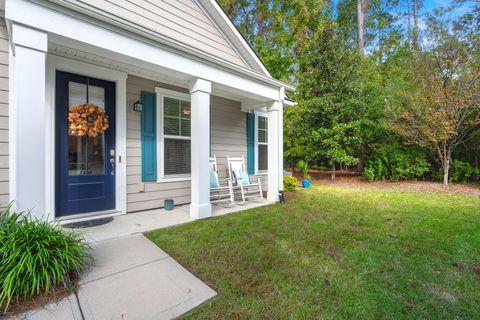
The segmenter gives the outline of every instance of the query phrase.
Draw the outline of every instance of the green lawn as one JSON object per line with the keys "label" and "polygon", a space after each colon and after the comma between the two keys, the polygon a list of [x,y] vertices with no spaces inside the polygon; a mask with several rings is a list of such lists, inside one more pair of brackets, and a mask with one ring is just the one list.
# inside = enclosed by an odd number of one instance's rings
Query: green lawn
{"label": "green lawn", "polygon": [[302,198],[293,200],[283,206],[279,204],[147,233],[148,237],[199,278],[217,288],[218,296],[190,313],[184,318],[199,319],[458,319],[480,319],[480,198],[473,196],[457,196],[427,193],[411,193],[386,190],[323,186],[304,191]]}

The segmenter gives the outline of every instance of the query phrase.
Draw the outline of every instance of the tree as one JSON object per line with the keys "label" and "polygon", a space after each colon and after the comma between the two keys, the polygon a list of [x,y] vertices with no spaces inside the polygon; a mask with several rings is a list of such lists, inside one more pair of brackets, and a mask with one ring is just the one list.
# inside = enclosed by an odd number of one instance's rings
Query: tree
{"label": "tree", "polygon": [[361,61],[360,55],[356,50],[352,51],[347,47],[338,32],[337,24],[328,19],[313,36],[312,40],[305,49],[299,68],[299,105],[290,128],[289,137],[296,139],[295,143],[301,143],[303,147],[295,149],[298,155],[302,155],[308,160],[317,160],[323,158],[332,166],[332,179],[335,179],[335,165],[340,162],[349,165],[357,164],[358,160],[354,153],[361,140],[359,136],[361,107],[359,98],[361,94],[358,88],[359,68]]}
{"label": "tree", "polygon": [[358,46],[361,54],[363,55],[364,53],[365,42],[364,37],[365,11],[367,10],[367,6],[368,4],[367,0],[357,0],[357,18]]}
{"label": "tree", "polygon": [[400,106],[398,114],[392,123],[392,128],[410,143],[416,144],[432,151],[442,166],[444,176],[442,181],[446,186],[449,181],[449,172],[452,161],[452,153],[456,148],[472,139],[473,135],[480,124],[480,72],[478,58],[472,55],[466,44],[458,40],[455,34],[451,34],[448,26],[443,25],[432,19],[430,22],[431,40],[435,41],[435,47],[428,51],[415,53],[412,63],[411,73],[414,78],[415,88],[410,103],[405,106]]}

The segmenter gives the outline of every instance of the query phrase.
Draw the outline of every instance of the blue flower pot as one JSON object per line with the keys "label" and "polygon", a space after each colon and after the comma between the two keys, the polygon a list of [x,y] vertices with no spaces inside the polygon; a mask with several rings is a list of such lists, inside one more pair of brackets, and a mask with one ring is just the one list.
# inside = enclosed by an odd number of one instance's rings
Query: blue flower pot
{"label": "blue flower pot", "polygon": [[311,184],[310,180],[302,180],[302,187],[305,188],[309,188]]}
{"label": "blue flower pot", "polygon": [[166,199],[164,202],[164,209],[167,210],[173,210],[174,206],[174,200],[172,199]]}

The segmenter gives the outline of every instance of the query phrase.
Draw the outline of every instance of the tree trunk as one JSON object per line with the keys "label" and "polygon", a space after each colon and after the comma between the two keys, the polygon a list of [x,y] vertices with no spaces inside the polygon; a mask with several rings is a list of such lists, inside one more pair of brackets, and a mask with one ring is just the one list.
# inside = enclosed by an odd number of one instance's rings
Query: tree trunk
{"label": "tree trunk", "polygon": [[419,38],[418,19],[418,0],[413,0],[413,16],[414,20],[413,33],[413,45],[415,49],[418,49],[419,47]]}
{"label": "tree trunk", "polygon": [[407,31],[408,39],[408,43],[410,48],[411,48],[412,42],[412,36],[411,19],[411,13],[410,0],[408,0],[407,3],[407,7],[408,25],[408,33]]}
{"label": "tree trunk", "polygon": [[365,1],[367,0],[357,0],[357,22],[358,42],[358,46],[361,54],[363,55],[364,53],[364,48],[365,44],[364,39],[364,18]]}
{"label": "tree trunk", "polygon": [[443,182],[445,186],[447,186],[449,181],[449,163],[447,162],[445,162],[444,166],[443,170],[444,168],[444,173]]}
{"label": "tree trunk", "polygon": [[335,166],[335,162],[334,161],[332,165],[331,178],[333,180],[335,180],[336,176],[336,171],[334,170],[336,170]]}
{"label": "tree trunk", "polygon": [[444,173],[443,182],[445,186],[448,186],[449,180],[449,172],[451,160],[451,152],[450,150],[446,150],[448,151],[444,152],[445,158],[444,157],[443,167]]}

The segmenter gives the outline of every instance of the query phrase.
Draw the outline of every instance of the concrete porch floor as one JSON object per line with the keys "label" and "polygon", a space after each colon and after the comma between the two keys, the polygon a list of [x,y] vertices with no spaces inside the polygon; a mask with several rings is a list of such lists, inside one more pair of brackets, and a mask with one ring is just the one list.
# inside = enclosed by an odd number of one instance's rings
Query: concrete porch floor
{"label": "concrete porch floor", "polygon": [[[132,234],[145,232],[191,222],[196,220],[189,215],[189,205],[175,206],[173,210],[168,211],[163,208],[145,211],[131,213],[124,215],[116,216],[112,222],[99,226],[82,229],[77,229],[85,234],[91,242],[96,242],[126,236]],[[219,204],[212,205],[214,217],[272,204],[269,200],[260,200],[250,201],[240,205],[236,204],[231,206]]]}

